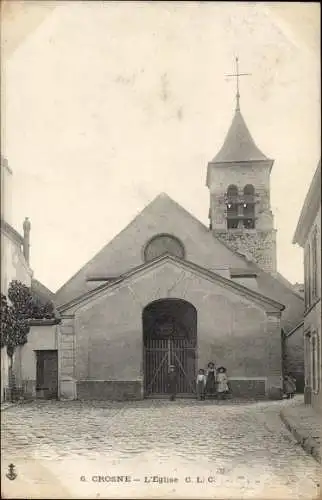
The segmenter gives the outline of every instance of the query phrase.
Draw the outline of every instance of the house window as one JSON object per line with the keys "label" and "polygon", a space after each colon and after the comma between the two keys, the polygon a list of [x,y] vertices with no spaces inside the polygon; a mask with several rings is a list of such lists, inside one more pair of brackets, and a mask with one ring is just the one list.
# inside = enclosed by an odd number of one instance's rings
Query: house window
{"label": "house window", "polygon": [[312,296],[313,300],[317,298],[318,298],[317,279],[318,279],[317,272],[318,274],[317,268],[318,264],[317,259],[317,238],[316,227],[313,232],[312,241],[312,292]]}
{"label": "house window", "polygon": [[230,229],[234,229],[238,228],[238,190],[237,186],[233,185],[230,185],[227,190],[227,228]]}
{"label": "house window", "polygon": [[315,393],[319,392],[319,356],[319,340],[317,335],[315,331],[312,335],[311,340],[311,383],[312,389]]}
{"label": "house window", "polygon": [[304,261],[305,283],[305,304],[306,308],[310,307],[311,301],[311,260],[310,255],[311,251],[310,244],[308,244],[305,252]]}
{"label": "house window", "polygon": [[246,229],[255,229],[255,191],[253,185],[248,184],[244,187],[243,206],[243,224]]}

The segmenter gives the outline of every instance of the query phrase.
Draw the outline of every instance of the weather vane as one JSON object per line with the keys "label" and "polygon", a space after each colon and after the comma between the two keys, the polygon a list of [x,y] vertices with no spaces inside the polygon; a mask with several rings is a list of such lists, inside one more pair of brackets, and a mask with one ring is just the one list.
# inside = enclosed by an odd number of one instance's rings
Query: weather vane
{"label": "weather vane", "polygon": [[236,88],[237,86],[236,95],[236,110],[240,111],[240,102],[239,83],[239,77],[244,76],[249,76],[252,74],[248,73],[239,73],[239,61],[238,57],[235,58],[236,66],[236,73],[234,74],[229,74],[225,76],[228,77],[235,77],[236,79]]}

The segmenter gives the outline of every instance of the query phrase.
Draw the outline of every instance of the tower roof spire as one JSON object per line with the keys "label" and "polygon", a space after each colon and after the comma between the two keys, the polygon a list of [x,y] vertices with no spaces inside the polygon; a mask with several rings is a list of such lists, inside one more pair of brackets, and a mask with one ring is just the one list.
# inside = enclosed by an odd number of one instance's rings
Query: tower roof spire
{"label": "tower roof spire", "polygon": [[221,149],[213,159],[211,163],[230,163],[234,162],[257,161],[267,160],[268,159],[259,149],[256,145],[251,135],[240,111],[236,109],[235,114],[223,145]]}
{"label": "tower roof spire", "polygon": [[240,111],[240,100],[239,81],[239,77],[244,76],[248,76],[251,74],[249,73],[240,73],[239,70],[239,58],[237,57],[235,58],[236,68],[236,72],[233,74],[229,74],[225,76],[230,77],[235,77],[236,79],[236,111]]}
{"label": "tower roof spire", "polygon": [[221,149],[213,159],[211,164],[220,163],[227,163],[253,161],[258,161],[269,160],[259,149],[256,145],[250,133],[240,110],[240,99],[239,78],[242,76],[247,76],[251,73],[239,73],[239,60],[237,56],[235,59],[236,65],[236,72],[225,76],[236,78],[236,103],[235,114],[223,145]]}

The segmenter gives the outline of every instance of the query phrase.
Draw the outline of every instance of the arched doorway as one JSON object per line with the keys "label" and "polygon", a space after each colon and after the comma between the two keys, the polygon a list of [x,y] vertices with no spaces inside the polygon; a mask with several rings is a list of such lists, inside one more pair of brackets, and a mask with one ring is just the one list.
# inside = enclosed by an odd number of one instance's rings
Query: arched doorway
{"label": "arched doorway", "polygon": [[167,394],[167,377],[169,365],[175,364],[178,375],[178,395],[186,396],[194,394],[195,388],[197,332],[197,311],[192,304],[184,300],[172,299],[160,299],[149,304],[144,308],[142,317],[143,325],[144,357],[144,385],[145,397],[160,396]]}

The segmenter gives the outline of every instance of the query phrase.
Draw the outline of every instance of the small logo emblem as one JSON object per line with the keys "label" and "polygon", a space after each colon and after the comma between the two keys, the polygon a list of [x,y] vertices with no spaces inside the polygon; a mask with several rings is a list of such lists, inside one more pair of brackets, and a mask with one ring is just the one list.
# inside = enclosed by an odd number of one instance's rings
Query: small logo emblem
{"label": "small logo emblem", "polygon": [[10,480],[15,480],[17,477],[17,473],[15,472],[15,468],[14,464],[10,464],[8,467],[8,474],[7,472],[6,477]]}

